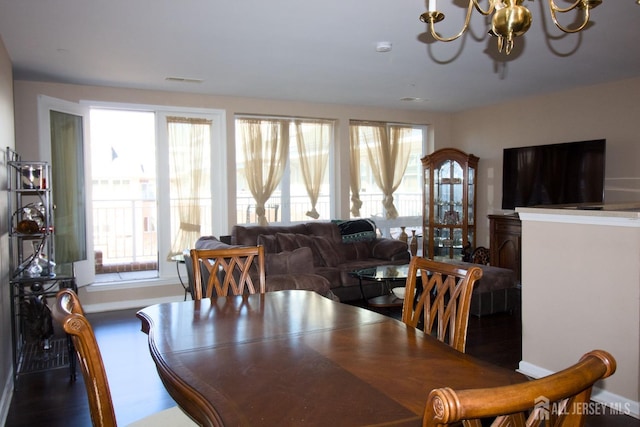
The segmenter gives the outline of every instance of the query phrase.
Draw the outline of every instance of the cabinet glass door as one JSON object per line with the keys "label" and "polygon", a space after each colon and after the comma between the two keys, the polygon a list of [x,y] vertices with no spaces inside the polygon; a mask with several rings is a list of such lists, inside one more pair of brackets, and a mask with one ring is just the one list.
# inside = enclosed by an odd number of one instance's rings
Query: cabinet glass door
{"label": "cabinet glass door", "polygon": [[424,252],[429,258],[438,259],[462,258],[462,249],[467,244],[475,246],[476,169],[478,158],[456,149],[442,149],[422,158],[424,173],[424,216],[423,220]]}

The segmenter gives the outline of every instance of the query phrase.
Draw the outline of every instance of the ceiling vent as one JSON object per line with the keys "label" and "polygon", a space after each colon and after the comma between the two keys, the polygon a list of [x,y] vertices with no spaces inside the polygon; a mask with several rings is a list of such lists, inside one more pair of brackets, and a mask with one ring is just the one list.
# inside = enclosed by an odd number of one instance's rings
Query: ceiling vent
{"label": "ceiling vent", "polygon": [[168,81],[174,82],[191,83],[201,83],[205,80],[201,79],[192,78],[176,77],[166,77],[165,80]]}

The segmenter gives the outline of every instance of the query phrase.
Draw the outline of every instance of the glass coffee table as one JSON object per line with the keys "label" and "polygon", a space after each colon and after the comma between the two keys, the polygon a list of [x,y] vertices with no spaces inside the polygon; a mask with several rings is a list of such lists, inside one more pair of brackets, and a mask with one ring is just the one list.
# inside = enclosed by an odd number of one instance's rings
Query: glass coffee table
{"label": "glass coffee table", "polygon": [[[399,286],[404,286],[408,274],[409,264],[403,265],[385,265],[357,270],[351,273],[355,277],[359,278],[359,284],[363,302],[370,306],[383,308],[402,307],[404,300],[395,296],[391,290],[396,283]],[[386,288],[386,294],[375,298],[367,299],[365,295],[362,283],[363,280],[380,282]]]}

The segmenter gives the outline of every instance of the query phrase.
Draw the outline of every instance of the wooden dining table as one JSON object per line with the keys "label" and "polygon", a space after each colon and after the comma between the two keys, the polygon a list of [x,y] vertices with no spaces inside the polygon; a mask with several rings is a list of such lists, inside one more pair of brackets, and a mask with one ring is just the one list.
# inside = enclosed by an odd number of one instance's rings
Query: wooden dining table
{"label": "wooden dining table", "polygon": [[420,426],[428,392],[437,387],[472,388],[504,385],[525,381],[525,377],[513,371],[492,365],[457,351],[421,331],[390,317],[365,309],[333,301],[310,291],[288,290],[267,293],[158,304],[140,310],[136,315],[142,320],[142,331],[148,334],[150,352],[165,387],[182,409],[202,426]]}

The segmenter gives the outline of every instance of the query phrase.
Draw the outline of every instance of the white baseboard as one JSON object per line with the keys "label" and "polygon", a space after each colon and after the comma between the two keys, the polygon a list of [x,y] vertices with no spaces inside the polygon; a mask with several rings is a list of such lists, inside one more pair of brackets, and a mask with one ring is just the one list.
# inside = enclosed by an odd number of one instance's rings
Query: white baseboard
{"label": "white baseboard", "polygon": [[4,386],[1,398],[0,399],[0,425],[4,426],[6,423],[12,398],[13,397],[14,381],[13,371],[10,370],[7,380]]}
{"label": "white baseboard", "polygon": [[127,300],[105,303],[87,304],[83,304],[84,313],[95,313],[108,311],[123,310],[128,309],[141,308],[156,304],[171,302],[184,301],[184,295],[175,295],[177,296],[172,296],[157,298],[153,298],[134,300]]}
{"label": "white baseboard", "polygon": [[[592,393],[591,400],[604,405],[622,414],[631,416],[640,419],[640,402],[631,400],[627,398],[596,387],[594,387]],[[531,378],[541,378],[553,374],[554,372],[525,361],[520,361],[517,371]]]}

